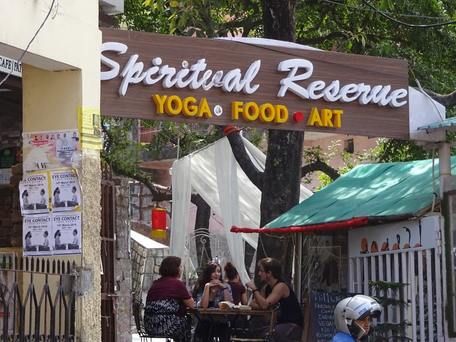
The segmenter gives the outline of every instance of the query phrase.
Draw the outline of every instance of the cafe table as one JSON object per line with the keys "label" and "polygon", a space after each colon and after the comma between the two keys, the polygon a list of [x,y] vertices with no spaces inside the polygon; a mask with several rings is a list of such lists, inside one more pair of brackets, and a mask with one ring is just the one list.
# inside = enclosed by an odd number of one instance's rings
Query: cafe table
{"label": "cafe table", "polygon": [[237,323],[244,318],[260,317],[264,318],[265,324],[268,328],[267,333],[268,337],[271,335],[276,321],[276,310],[272,309],[263,310],[248,308],[244,306],[240,307],[236,306],[230,309],[210,308],[201,308],[193,309],[190,311],[197,319],[199,321],[203,319],[207,319],[212,323],[209,332],[209,337],[213,338],[213,333],[212,329],[215,322],[226,322],[230,329],[231,341],[261,341],[266,339],[260,338],[239,338],[235,337],[238,328]]}

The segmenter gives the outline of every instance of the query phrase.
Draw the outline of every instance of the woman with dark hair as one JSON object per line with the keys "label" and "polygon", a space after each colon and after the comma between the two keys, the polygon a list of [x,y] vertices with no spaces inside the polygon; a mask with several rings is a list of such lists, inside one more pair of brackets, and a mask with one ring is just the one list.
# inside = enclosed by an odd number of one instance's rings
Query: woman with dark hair
{"label": "woman with dark hair", "polygon": [[28,200],[29,193],[28,195],[28,190],[24,190],[21,195],[23,204],[23,209],[30,209],[29,198]]}
{"label": "woman with dark hair", "polygon": [[32,235],[30,231],[28,231],[25,236],[25,250],[27,251],[31,249],[32,247],[32,243],[31,238],[32,240]]}
{"label": "woman with dark hair", "polygon": [[232,302],[233,298],[232,297],[231,287],[227,284],[223,282],[222,273],[220,265],[211,261],[203,271],[196,284],[193,292],[193,296],[195,299],[197,307],[206,308],[218,308],[221,301],[227,301]]}
{"label": "woman with dark hair", "polygon": [[[232,296],[231,287],[223,281],[221,268],[219,264],[212,262],[205,267],[194,288],[193,294],[198,308],[218,308],[220,303],[223,301],[233,302]],[[208,342],[211,338],[215,336],[219,337],[221,342],[229,341],[229,330],[228,323],[222,322],[214,322],[211,320],[201,318],[195,330],[195,336],[204,342]]]}
{"label": "woman with dark hair", "polygon": [[59,187],[56,187],[54,190],[53,194],[54,202],[54,206],[56,207],[60,207],[64,206],[64,203],[61,201],[60,196],[60,191]]}
{"label": "woman with dark hair", "polygon": [[61,236],[61,234],[60,230],[57,230],[54,235],[54,248],[57,250],[65,249],[60,240]]}
{"label": "woman with dark hair", "polygon": [[227,281],[231,288],[232,292],[233,299],[233,303],[237,305],[240,303],[246,305],[248,300],[245,286],[241,283],[239,275],[237,270],[234,265],[230,261],[225,265],[224,269]]}
{"label": "woman with dark hair", "polygon": [[146,332],[152,336],[161,337],[171,337],[176,341],[189,341],[190,335],[191,322],[186,316],[186,308],[194,308],[194,301],[184,284],[180,279],[182,270],[181,265],[181,258],[174,256],[169,256],[162,260],[159,270],[161,277],[154,282],[149,290],[147,295],[144,319]]}

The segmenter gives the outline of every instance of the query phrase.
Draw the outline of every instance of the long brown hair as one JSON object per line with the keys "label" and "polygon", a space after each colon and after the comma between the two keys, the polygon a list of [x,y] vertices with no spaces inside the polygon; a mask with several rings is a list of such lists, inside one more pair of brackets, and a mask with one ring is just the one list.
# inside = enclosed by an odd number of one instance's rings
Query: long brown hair
{"label": "long brown hair", "polygon": [[217,267],[220,268],[221,275],[220,276],[220,281],[223,281],[222,272],[222,270],[219,264],[214,262],[209,262],[206,266],[196,282],[193,292],[193,297],[197,298],[196,297],[199,291],[204,288],[205,284],[211,281],[211,277],[212,273],[214,273]]}

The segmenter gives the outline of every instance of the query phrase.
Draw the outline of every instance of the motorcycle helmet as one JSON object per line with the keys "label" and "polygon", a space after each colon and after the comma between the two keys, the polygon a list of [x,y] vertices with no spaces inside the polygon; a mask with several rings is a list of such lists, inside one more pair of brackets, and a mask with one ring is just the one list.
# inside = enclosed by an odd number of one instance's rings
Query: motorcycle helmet
{"label": "motorcycle helmet", "polygon": [[351,335],[357,339],[360,339],[365,336],[368,335],[369,331],[364,330],[362,326],[357,323],[358,320],[362,320],[368,316],[378,318],[382,312],[382,307],[374,298],[364,295],[355,295],[355,296],[342,299],[336,306],[334,313],[336,330]]}

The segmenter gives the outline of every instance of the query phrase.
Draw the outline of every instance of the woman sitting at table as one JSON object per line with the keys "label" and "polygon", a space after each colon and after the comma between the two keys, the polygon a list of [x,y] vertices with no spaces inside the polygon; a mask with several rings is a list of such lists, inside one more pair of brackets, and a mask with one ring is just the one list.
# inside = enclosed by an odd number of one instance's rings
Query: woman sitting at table
{"label": "woman sitting at table", "polygon": [[233,303],[237,305],[240,304],[246,305],[248,300],[245,286],[241,283],[239,275],[237,270],[231,262],[227,262],[224,268],[225,274],[227,281],[231,288],[232,292],[233,299]]}
{"label": "woman sitting at table", "polygon": [[159,270],[160,278],[154,281],[147,295],[144,317],[145,329],[149,335],[159,337],[172,337],[176,341],[190,341],[191,320],[186,315],[186,308],[194,308],[194,301],[184,284],[180,279],[182,270],[180,258],[175,256],[169,256],[162,260]]}
{"label": "woman sitting at table", "polygon": [[[216,263],[211,262],[206,267],[196,283],[193,293],[193,297],[195,298],[197,308],[207,309],[208,308],[219,308],[219,302],[226,301],[232,302],[232,296],[231,287],[227,284],[223,282],[221,267]],[[195,331],[195,337],[204,342],[210,341],[211,338],[215,336],[219,337],[221,342],[228,341],[229,339],[229,335],[228,322],[217,322],[201,315]]]}
{"label": "woman sitting at table", "polygon": [[248,282],[246,286],[252,289],[254,300],[251,307],[259,309],[269,309],[279,304],[277,316],[277,323],[273,332],[273,337],[275,341],[285,342],[300,341],[302,333],[303,318],[301,308],[296,296],[290,286],[281,280],[282,269],[279,261],[273,258],[263,258],[258,263],[258,274],[261,281],[266,284],[262,290],[258,289],[253,281]]}

